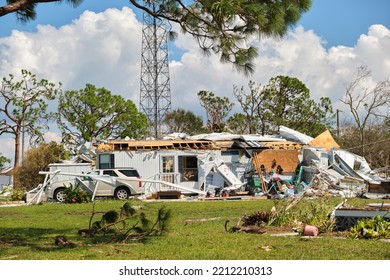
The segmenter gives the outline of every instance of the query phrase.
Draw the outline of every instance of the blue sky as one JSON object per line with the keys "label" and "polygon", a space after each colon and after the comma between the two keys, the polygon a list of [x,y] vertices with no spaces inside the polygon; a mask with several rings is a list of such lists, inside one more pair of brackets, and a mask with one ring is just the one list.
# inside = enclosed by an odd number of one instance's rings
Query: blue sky
{"label": "blue sky", "polygon": [[387,27],[390,28],[390,18],[389,14],[390,8],[390,1],[386,0],[314,0],[311,10],[303,16],[299,24],[303,25],[305,29],[312,29],[327,41],[329,46],[340,45],[353,46],[361,34],[367,32],[368,27],[374,24],[382,24]]}
{"label": "blue sky", "polygon": [[[353,46],[361,34],[367,32],[368,27],[374,24],[382,24],[389,28],[390,26],[390,0],[313,0],[313,4],[311,10],[303,15],[299,23],[306,29],[312,29],[325,40],[328,42],[327,47],[338,45]],[[38,15],[36,20],[28,23],[21,23],[16,20],[16,16],[12,14],[0,18],[0,37],[10,36],[12,29],[35,32],[37,24],[49,24],[58,27],[62,25],[71,23],[73,19],[77,18],[86,10],[97,12],[101,12],[109,8],[121,8],[130,5],[128,0],[86,0],[75,9],[67,4],[56,4],[54,3],[42,4],[37,7]],[[140,12],[136,10],[137,18],[141,20]]]}

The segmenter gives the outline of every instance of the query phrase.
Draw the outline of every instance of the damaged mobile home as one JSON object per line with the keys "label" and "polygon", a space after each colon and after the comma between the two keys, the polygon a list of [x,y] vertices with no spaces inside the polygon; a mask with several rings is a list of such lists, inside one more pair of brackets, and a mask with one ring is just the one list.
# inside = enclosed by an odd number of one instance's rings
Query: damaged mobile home
{"label": "damaged mobile home", "polygon": [[[132,167],[137,169],[145,183],[145,196],[158,192],[177,190],[189,195],[193,189],[195,194],[203,191],[213,196],[231,192],[247,191],[251,194],[259,196],[271,195],[280,198],[297,194],[305,190],[307,196],[320,196],[326,194],[346,197],[363,196],[373,192],[378,196],[387,196],[390,192],[390,181],[380,177],[370,169],[365,159],[341,149],[327,130],[315,139],[285,127],[280,127],[280,135],[273,137],[254,135],[237,135],[222,133],[216,133],[187,137],[182,135],[164,140],[114,140],[96,144],[96,168],[102,169],[124,167]],[[167,185],[162,182],[172,183],[184,187],[184,191]]]}
{"label": "damaged mobile home", "polygon": [[[245,175],[253,171],[252,158],[263,158],[263,167],[271,171],[272,160],[276,160],[284,168],[285,172],[294,172],[298,162],[298,150],[302,145],[281,139],[258,136],[251,136],[224,134],[211,134],[207,135],[197,136],[198,139],[190,138],[184,139],[129,141],[117,140],[99,144],[97,148],[97,168],[133,167],[137,169],[143,179],[150,180],[159,180],[177,184],[195,190],[214,191],[226,188],[237,189],[245,185]],[[164,184],[157,186],[151,185],[144,188],[150,192],[162,189]],[[273,150],[272,155],[263,155],[261,151],[268,151]]]}
{"label": "damaged mobile home", "polygon": [[[34,202],[39,201],[42,193],[49,194],[54,184],[65,186],[60,182],[65,175],[67,182],[71,181],[73,186],[80,183],[82,188],[94,195],[99,195],[98,186],[103,192],[103,185],[111,196],[116,197],[117,189],[126,190],[126,196],[136,195],[140,198],[178,198],[182,196],[197,196],[203,198],[222,198],[244,196],[264,198],[284,198],[304,194],[311,197],[327,195],[346,197],[366,197],[385,198],[390,196],[390,180],[380,176],[370,168],[365,159],[340,148],[328,131],[314,138],[281,126],[279,136],[237,135],[225,133],[218,133],[199,135],[189,137],[184,135],[173,135],[163,140],[112,140],[96,143],[90,147],[93,151],[88,152],[88,160],[93,154],[94,160],[86,166],[80,162],[80,155],[77,156],[79,163],[68,163],[57,166],[51,166],[49,171],[41,171],[46,175],[44,183],[28,194]],[[134,169],[137,173],[136,177],[120,179],[111,175],[110,171],[114,169],[130,169]],[[132,188],[137,180],[138,191]],[[79,168],[80,164],[89,171]],[[81,156],[81,161],[85,161],[85,157]],[[127,181],[121,185],[122,180]]]}

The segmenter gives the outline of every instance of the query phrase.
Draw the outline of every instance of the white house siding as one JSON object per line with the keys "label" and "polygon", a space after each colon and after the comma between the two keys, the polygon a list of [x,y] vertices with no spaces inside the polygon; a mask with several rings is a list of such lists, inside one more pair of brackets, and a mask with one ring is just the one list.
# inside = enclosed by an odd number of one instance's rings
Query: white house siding
{"label": "white house siding", "polygon": [[[86,173],[92,169],[92,165],[88,163],[52,163],[54,164],[49,164],[49,170],[50,172],[54,172],[57,170],[61,170],[61,172],[68,173]],[[59,174],[54,177],[51,181],[51,183],[54,183],[74,178],[74,176],[63,175]]]}
{"label": "white house siding", "polygon": [[[197,189],[199,189],[197,182],[181,182],[181,176],[179,172],[178,157],[181,156],[186,156],[197,155],[193,152],[179,151],[174,150],[172,151],[155,151],[135,151],[127,152],[117,151],[111,152],[115,155],[114,159],[114,163],[116,168],[123,167],[131,167],[136,168],[141,177],[142,178],[152,180],[161,180],[166,181],[187,187]],[[163,179],[161,175],[162,164],[161,159],[165,156],[174,156],[174,172],[166,174]],[[156,184],[154,184],[153,188],[161,189],[163,188],[167,188],[167,186],[163,185],[156,186]],[[145,188],[153,183],[146,183]]]}
{"label": "white house siding", "polygon": [[133,151],[129,152],[125,151],[117,151],[112,153],[116,156],[114,157],[115,168],[130,167],[136,168],[141,177],[147,179],[156,179],[156,177],[159,173],[159,157],[156,151]]}
{"label": "white house siding", "polygon": [[[196,156],[201,158],[208,154],[215,158],[219,158],[223,160],[237,177],[242,181],[244,180],[244,174],[250,164],[250,159],[246,157],[242,151],[230,154],[225,152],[224,155],[221,155],[221,150],[201,150],[197,151],[193,150],[189,151],[181,150],[151,150],[149,151],[142,150],[138,151],[114,151],[110,153],[114,155],[114,162],[115,168],[128,167],[136,168],[143,179],[168,181],[188,188],[199,189],[201,188],[200,184],[196,181],[183,181],[182,176],[179,172],[179,156]],[[206,179],[206,189],[208,184],[215,186],[224,187],[224,179],[219,173],[211,172]],[[174,156],[174,166],[173,173],[162,174],[162,156]],[[168,188],[164,185],[153,184],[154,189]],[[153,183],[145,183],[145,188],[148,188]],[[100,166],[98,162],[96,166]]]}

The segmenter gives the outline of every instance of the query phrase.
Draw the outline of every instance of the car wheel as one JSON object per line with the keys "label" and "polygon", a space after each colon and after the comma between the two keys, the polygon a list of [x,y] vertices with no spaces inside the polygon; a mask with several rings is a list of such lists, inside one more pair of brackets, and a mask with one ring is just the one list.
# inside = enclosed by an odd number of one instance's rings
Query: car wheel
{"label": "car wheel", "polygon": [[62,203],[65,202],[66,194],[65,195],[65,190],[64,188],[61,188],[57,189],[54,193],[54,199],[58,202]]}
{"label": "car wheel", "polygon": [[118,187],[120,188],[117,188],[115,192],[114,197],[119,200],[124,200],[129,198],[130,194],[130,192],[128,188],[122,187]]}

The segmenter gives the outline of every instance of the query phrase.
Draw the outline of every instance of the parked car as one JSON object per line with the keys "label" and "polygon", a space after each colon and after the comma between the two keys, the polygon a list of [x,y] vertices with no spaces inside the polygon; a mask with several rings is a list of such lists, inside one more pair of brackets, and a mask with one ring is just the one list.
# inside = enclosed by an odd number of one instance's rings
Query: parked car
{"label": "parked car", "polygon": [[[46,196],[60,202],[65,202],[65,188],[79,186],[84,190],[91,193],[95,193],[95,197],[113,197],[122,200],[127,199],[131,196],[145,193],[142,182],[131,179],[140,179],[140,176],[137,170],[133,168],[120,168],[116,169],[96,169],[85,173],[85,176],[72,179],[64,181],[60,181],[49,185],[46,190]],[[98,175],[104,180],[97,180],[93,178]],[[87,175],[92,175],[91,177]]]}

